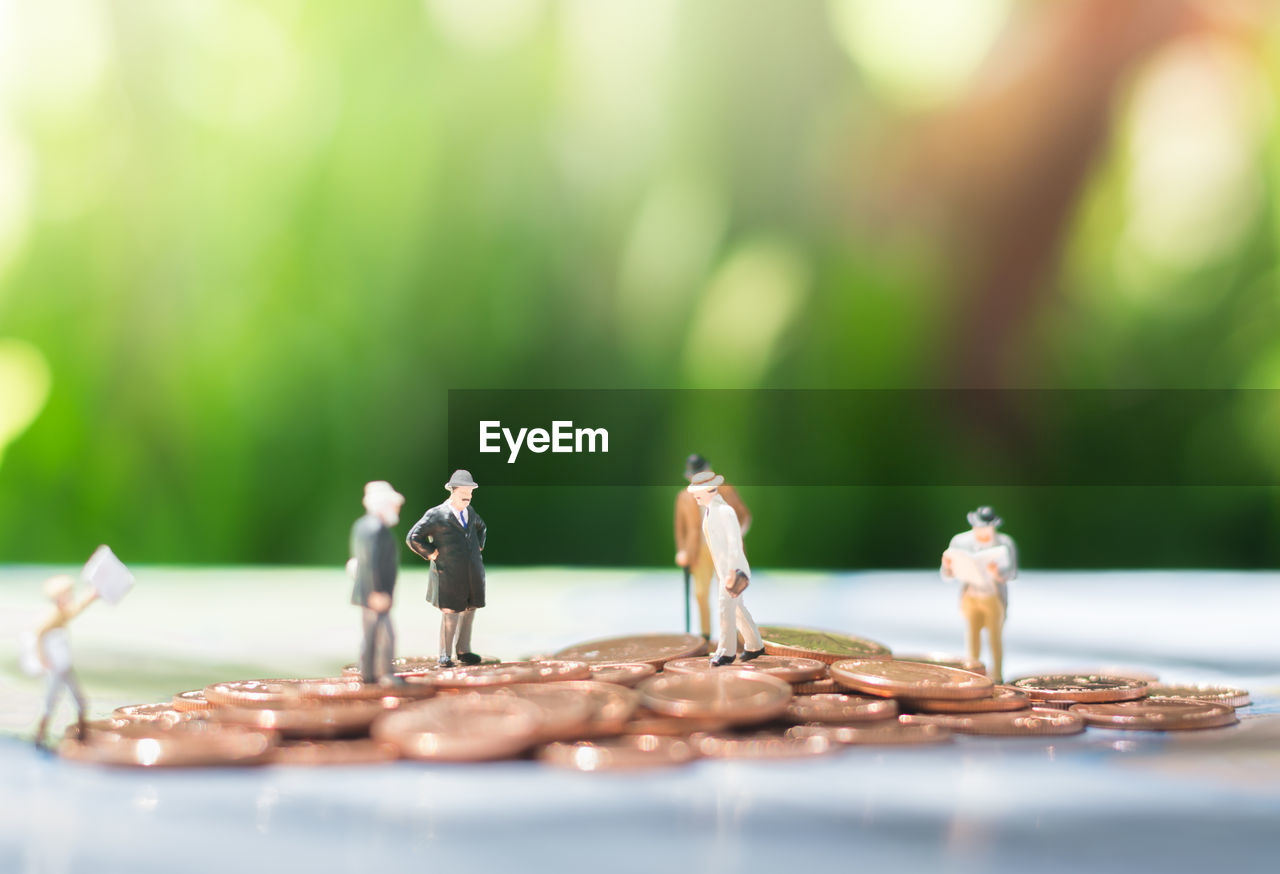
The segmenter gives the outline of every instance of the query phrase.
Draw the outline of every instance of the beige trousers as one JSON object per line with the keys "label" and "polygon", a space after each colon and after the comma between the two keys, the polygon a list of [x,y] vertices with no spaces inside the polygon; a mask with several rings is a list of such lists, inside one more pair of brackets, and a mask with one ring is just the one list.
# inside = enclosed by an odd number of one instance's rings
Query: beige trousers
{"label": "beige trousers", "polygon": [[984,628],[987,632],[991,653],[988,673],[995,682],[1002,683],[1002,629],[1005,618],[1005,608],[998,595],[984,595],[967,592],[961,596],[961,611],[967,621],[969,657],[973,660],[980,660],[981,648],[981,633]]}

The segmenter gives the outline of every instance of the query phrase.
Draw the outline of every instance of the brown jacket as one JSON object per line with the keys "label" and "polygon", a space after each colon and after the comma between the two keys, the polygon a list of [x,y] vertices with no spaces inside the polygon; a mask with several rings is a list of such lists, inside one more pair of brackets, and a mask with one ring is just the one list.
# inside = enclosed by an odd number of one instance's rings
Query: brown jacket
{"label": "brown jacket", "polygon": [[[675,504],[675,539],[677,551],[686,551],[691,566],[696,563],[703,546],[702,531],[702,512],[692,494],[682,489],[677,496]],[[735,511],[744,533],[750,525],[752,517],[750,512],[735,489],[727,483],[718,487],[718,492]]]}

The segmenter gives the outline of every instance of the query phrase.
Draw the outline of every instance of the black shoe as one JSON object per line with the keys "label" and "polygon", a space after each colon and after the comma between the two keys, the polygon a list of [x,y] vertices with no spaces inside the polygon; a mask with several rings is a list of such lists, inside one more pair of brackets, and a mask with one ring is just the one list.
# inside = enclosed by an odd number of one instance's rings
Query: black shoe
{"label": "black shoe", "polygon": [[459,661],[464,665],[476,665],[481,663],[482,657],[475,653],[471,652],[459,652],[458,657]]}
{"label": "black shoe", "polygon": [[740,657],[740,661],[745,662],[755,659],[765,654],[765,649],[762,648],[758,650],[748,650],[742,653]]}
{"label": "black shoe", "polygon": [[450,668],[455,667],[455,663],[450,659],[446,657],[441,657],[438,661],[438,666],[444,668]]}
{"label": "black shoe", "polygon": [[716,667],[725,666],[733,663],[735,657],[727,655],[725,655],[718,658],[712,659],[710,662],[711,667]]}

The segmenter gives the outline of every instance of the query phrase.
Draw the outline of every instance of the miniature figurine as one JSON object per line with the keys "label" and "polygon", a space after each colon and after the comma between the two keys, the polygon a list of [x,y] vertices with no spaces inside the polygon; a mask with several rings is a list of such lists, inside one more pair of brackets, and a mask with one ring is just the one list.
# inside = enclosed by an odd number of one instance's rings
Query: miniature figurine
{"label": "miniature figurine", "polygon": [[744,551],[739,517],[718,491],[725,479],[708,469],[693,475],[687,489],[703,511],[702,532],[712,560],[717,580],[719,600],[719,639],[717,648],[711,657],[711,666],[722,666],[733,662],[737,653],[737,632],[741,632],[744,639],[744,651],[740,660],[746,662],[764,654],[764,645],[759,631],[741,596],[749,583],[750,571]]}
{"label": "miniature figurine", "polygon": [[442,611],[439,665],[447,667],[454,666],[453,655],[464,665],[479,664],[482,658],[471,650],[471,635],[476,609],[485,607],[485,572],[482,555],[486,537],[486,524],[470,505],[476,484],[468,470],[456,470],[445,487],[451,494],[445,502],[428,510],[414,526],[407,537],[408,546],[419,556],[431,562],[427,600]]}
{"label": "miniature figurine", "polygon": [[971,530],[954,535],[942,557],[941,573],[942,579],[959,579],[962,583],[960,606],[968,624],[968,647],[970,660],[980,661],[982,629],[986,629],[991,652],[990,675],[995,682],[1002,683],[1002,630],[1007,610],[1007,583],[1018,576],[1017,550],[1013,539],[995,531],[1003,522],[988,505],[966,514]]}
{"label": "miniature figurine", "polygon": [[[711,613],[709,600],[711,579],[714,571],[711,555],[702,536],[702,514],[692,494],[685,488],[677,494],[674,512],[676,552],[675,563],[684,569],[685,588],[686,631],[689,631],[689,583],[692,576],[699,613],[701,632],[704,639],[710,640]],[[733,508],[739,522],[741,534],[745,536],[753,519],[750,512],[735,489],[726,483],[719,487],[720,496]],[[694,475],[708,469],[710,463],[702,456],[695,453],[687,457],[684,478],[691,481]]]}
{"label": "miniature figurine", "polygon": [[112,604],[118,603],[132,587],[135,578],[105,544],[96,550],[84,567],[81,575],[89,589],[77,602],[74,598],[75,579],[68,575],[55,576],[45,582],[45,593],[54,604],[54,611],[35,633],[24,635],[22,650],[22,666],[25,672],[32,675],[44,674],[46,681],[45,707],[34,738],[35,746],[43,746],[48,726],[64,689],[71,695],[77,709],[77,729],[81,736],[85,730],[87,702],[72,666],[68,628],[69,623],[100,597]]}
{"label": "miniature figurine", "polygon": [[373,481],[365,484],[363,502],[366,513],[354,523],[350,538],[350,557],[346,569],[353,582],[352,603],[362,608],[363,639],[359,663],[361,681],[367,683],[399,684],[405,682],[396,676],[392,665],[395,647],[395,637],[390,615],[398,570],[397,548],[391,529],[399,522],[399,515],[405,499],[387,481]]}

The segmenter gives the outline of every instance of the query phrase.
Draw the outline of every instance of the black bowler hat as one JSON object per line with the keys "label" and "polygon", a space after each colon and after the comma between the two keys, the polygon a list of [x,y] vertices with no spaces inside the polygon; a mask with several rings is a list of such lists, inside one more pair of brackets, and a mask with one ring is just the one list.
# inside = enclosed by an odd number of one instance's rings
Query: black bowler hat
{"label": "black bowler hat", "polygon": [[685,479],[691,479],[695,474],[709,469],[709,462],[704,457],[694,452],[687,457],[685,467]]}
{"label": "black bowler hat", "polygon": [[982,506],[977,509],[967,514],[967,519],[971,527],[982,527],[989,526],[997,529],[1003,521],[990,506]]}

